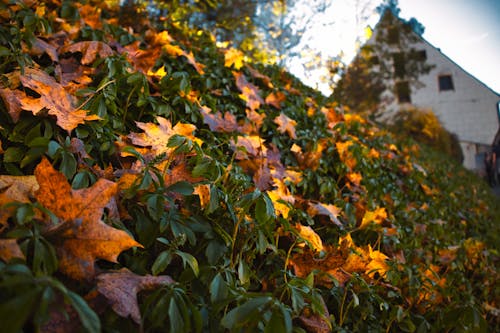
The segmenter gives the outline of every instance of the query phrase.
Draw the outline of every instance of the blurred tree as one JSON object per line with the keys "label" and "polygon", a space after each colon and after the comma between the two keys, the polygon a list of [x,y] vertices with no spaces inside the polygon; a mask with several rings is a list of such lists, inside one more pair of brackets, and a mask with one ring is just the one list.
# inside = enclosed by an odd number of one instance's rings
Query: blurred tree
{"label": "blurred tree", "polygon": [[[413,44],[419,40],[419,34],[409,33],[416,30],[423,31],[423,26],[415,19],[406,22],[394,14],[399,12],[396,0],[384,1],[385,7],[378,6],[376,10],[383,10],[380,20],[367,43],[361,47],[353,61],[348,65],[341,62],[339,58],[333,59],[329,63],[330,81],[333,92],[332,97],[339,103],[348,107],[354,111],[364,113],[373,118],[377,118],[385,111],[384,107],[392,103],[394,95],[405,96],[409,99],[411,87],[417,87],[422,84],[418,79],[422,75],[428,73],[433,67],[426,62],[426,54],[421,50],[416,50]],[[385,94],[384,91],[394,90],[396,94]]]}
{"label": "blurred tree", "polygon": [[128,17],[132,22],[136,19],[133,8],[136,12],[142,8],[146,8],[152,19],[157,23],[167,20],[178,25],[185,25],[210,31],[215,37],[218,42],[226,42],[232,46],[242,50],[251,58],[261,62],[274,63],[285,65],[286,60],[300,55],[297,47],[303,39],[304,32],[308,30],[318,14],[324,13],[331,1],[325,0],[175,0],[127,0],[122,2],[122,17]]}

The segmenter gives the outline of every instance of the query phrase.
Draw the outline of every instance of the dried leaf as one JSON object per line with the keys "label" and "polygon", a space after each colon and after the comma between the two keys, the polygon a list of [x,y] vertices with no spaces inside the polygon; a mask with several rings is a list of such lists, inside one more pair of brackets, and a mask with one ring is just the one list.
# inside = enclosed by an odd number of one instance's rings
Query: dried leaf
{"label": "dried leaf", "polygon": [[387,213],[385,208],[383,207],[379,207],[372,211],[366,211],[363,217],[360,225],[359,228],[362,229],[366,228],[369,224],[373,222],[374,223],[380,225],[384,222],[387,217]]}
{"label": "dried leaf", "polygon": [[264,140],[256,135],[252,135],[248,136],[238,136],[235,142],[232,138],[230,142],[231,147],[236,153],[235,159],[242,160],[250,158],[248,157],[264,156],[266,155],[267,149],[264,144]]}
{"label": "dried leaf", "polygon": [[323,215],[328,216],[331,221],[336,225],[341,228],[343,228],[343,224],[339,221],[338,217],[340,213],[340,208],[336,207],[335,205],[309,202],[309,205],[307,209],[307,213],[313,217],[317,215]]}
{"label": "dried leaf", "polygon": [[216,114],[211,113],[211,109],[203,105],[200,109],[201,113],[203,116],[204,123],[208,125],[211,131],[222,132],[233,132],[238,130],[238,125],[235,116],[229,112],[225,112],[223,116],[220,112],[214,113]]}
{"label": "dried leaf", "polygon": [[56,47],[39,38],[35,37],[33,41],[31,41],[31,47],[29,47],[23,43],[22,46],[23,52],[27,53],[33,56],[42,56],[45,52],[53,62],[58,62],[59,59]]}
{"label": "dried leaf", "polygon": [[281,109],[282,103],[283,102],[287,99],[286,98],[285,94],[279,91],[278,92],[274,92],[268,95],[265,100],[265,103],[274,107],[278,109]]}
{"label": "dried leaf", "polygon": [[[100,119],[97,115],[87,115],[87,111],[74,108],[75,99],[72,95],[68,94],[60,84],[52,77],[45,72],[37,69],[25,67],[25,74],[20,76],[20,80],[24,87],[31,89],[39,94],[40,98],[35,98],[27,95],[23,92],[17,91],[12,92],[18,100],[22,109],[30,111],[37,116],[44,108],[48,109],[48,114],[56,116],[58,125],[62,128],[70,132],[80,124],[82,124],[87,120],[96,120]],[[18,111],[16,105],[9,104],[9,112],[14,120],[18,119]]]}
{"label": "dried leaf", "polygon": [[248,108],[253,111],[257,110],[260,106],[260,105],[264,103],[263,99],[259,96],[259,89],[254,85],[248,82],[243,73],[237,72],[232,72],[236,80],[236,84],[241,93],[239,97],[245,101]]}
{"label": "dried leaf", "polygon": [[289,137],[293,139],[296,139],[295,127],[298,123],[296,121],[288,117],[284,114],[280,112],[280,116],[279,116],[274,119],[274,123],[275,123],[279,126],[277,130],[281,133],[288,133]]}
{"label": "dried leaf", "polygon": [[110,46],[102,42],[96,41],[82,41],[71,44],[60,49],[61,54],[66,52],[73,53],[79,52],[83,54],[82,55],[81,63],[85,65],[89,65],[93,63],[97,58],[97,57],[104,58],[112,56],[114,53]]}
{"label": "dried leaf", "polygon": [[7,220],[15,211],[14,207],[8,208],[2,206],[14,202],[29,203],[32,196],[39,186],[34,176],[20,176],[0,175],[0,234],[7,225]]}
{"label": "dried leaf", "polygon": [[302,224],[298,223],[294,226],[297,231],[298,231],[299,237],[308,242],[308,244],[313,251],[320,252],[324,250],[323,244],[321,239],[319,235],[309,226],[303,226]]}
{"label": "dried leaf", "polygon": [[200,202],[200,204],[202,208],[206,208],[208,205],[210,201],[210,185],[208,184],[200,184],[196,186],[195,186],[193,194],[194,194],[198,195]]}
{"label": "dried leaf", "polygon": [[141,317],[137,298],[137,294],[142,291],[152,290],[175,282],[170,276],[156,276],[148,275],[142,276],[135,274],[123,267],[121,270],[109,273],[101,274],[97,276],[97,288],[100,293],[105,296],[115,312],[126,319],[129,315],[137,324],[141,324]]}
{"label": "dried leaf", "polygon": [[244,56],[243,52],[237,49],[231,48],[230,49],[224,52],[225,62],[224,66],[225,65],[226,67],[230,67],[234,66],[235,69],[239,69],[243,66]]}
{"label": "dried leaf", "polygon": [[25,257],[17,243],[16,239],[0,239],[0,257],[3,261],[8,262],[13,258],[18,258],[25,259]]}
{"label": "dried leaf", "polygon": [[95,274],[94,262],[98,259],[104,259],[116,263],[118,255],[123,251],[135,246],[143,247],[124,231],[113,228],[101,221],[104,208],[116,193],[118,189],[117,184],[101,178],[89,188],[77,190],[72,190],[64,175],[54,169],[48,160],[44,158],[35,170],[35,175],[40,187],[35,194],[37,201],[51,211],[60,219],[56,226],[46,223],[45,233],[51,235],[57,235],[59,241],[56,249],[60,260],[59,268],[64,273],[77,280],[92,279]]}
{"label": "dried leaf", "polygon": [[170,138],[175,135],[179,135],[184,136],[194,142],[198,142],[201,146],[202,141],[194,136],[193,133],[196,129],[196,126],[189,124],[177,123],[173,128],[170,121],[162,117],[156,117],[158,124],[148,123],[136,122],[137,126],[145,132],[143,133],[132,133],[128,135],[134,145],[142,147],[151,147],[151,150],[157,155],[164,153],[168,153],[172,152],[174,148],[167,147],[167,144]]}

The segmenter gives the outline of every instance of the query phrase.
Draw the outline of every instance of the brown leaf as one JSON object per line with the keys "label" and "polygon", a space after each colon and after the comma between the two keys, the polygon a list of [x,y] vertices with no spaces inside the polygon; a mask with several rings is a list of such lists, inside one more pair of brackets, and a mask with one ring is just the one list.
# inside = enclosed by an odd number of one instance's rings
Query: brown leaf
{"label": "brown leaf", "polygon": [[110,46],[102,42],[98,41],[80,41],[61,48],[60,50],[60,54],[68,52],[71,53],[75,53],[79,52],[83,54],[82,55],[81,63],[85,65],[89,65],[93,63],[98,57],[105,58],[113,55],[114,53]]}
{"label": "brown leaf", "polygon": [[137,294],[142,291],[155,289],[175,282],[170,276],[154,276],[148,275],[142,276],[135,274],[123,267],[121,270],[109,273],[101,274],[97,276],[97,288],[100,293],[105,296],[115,312],[126,319],[129,315],[137,324],[141,324],[141,317],[137,299]]}
{"label": "brown leaf", "polygon": [[40,187],[35,195],[39,203],[54,213],[60,219],[56,226],[46,223],[45,235],[57,235],[58,243],[56,247],[60,262],[59,268],[64,273],[77,280],[92,279],[95,274],[94,262],[98,259],[104,259],[116,263],[118,255],[123,251],[135,246],[143,247],[124,231],[113,228],[101,221],[104,208],[116,193],[118,189],[117,184],[101,178],[89,188],[77,190],[73,190],[63,174],[55,170],[45,157],[35,169],[35,175]]}
{"label": "brown leaf", "polygon": [[222,132],[233,132],[238,130],[238,125],[235,116],[229,112],[225,112],[222,116],[221,112],[211,113],[211,109],[203,105],[200,109],[201,113],[203,116],[204,123],[208,125],[211,131]]}
{"label": "brown leaf", "polygon": [[22,46],[23,52],[27,53],[33,56],[42,56],[45,52],[53,62],[58,62],[59,60],[58,54],[56,48],[45,41],[39,38],[35,37],[33,41],[31,41],[31,47],[29,47],[23,43]]}
{"label": "brown leaf", "polygon": [[0,234],[7,226],[7,220],[14,212],[14,207],[8,208],[2,206],[13,202],[30,203],[30,198],[39,187],[35,177],[33,176],[20,176],[0,175]]}
{"label": "brown leaf", "polygon": [[18,258],[25,259],[25,257],[17,243],[16,239],[0,239],[0,257],[3,261],[8,262],[13,258]]}
{"label": "brown leaf", "polygon": [[[58,125],[69,132],[75,128],[80,124],[83,124],[85,120],[96,120],[101,119],[95,115],[87,115],[87,111],[78,109],[73,106],[76,102],[74,97],[66,92],[63,87],[51,76],[45,72],[37,69],[25,67],[25,74],[20,76],[20,80],[24,87],[31,89],[39,94],[39,98],[32,97],[27,95],[23,92],[15,91],[13,93],[20,103],[22,109],[30,111],[37,116],[44,108],[48,109],[48,114],[56,116]],[[17,106],[13,105],[9,105],[9,112],[15,121],[18,117],[16,114],[17,110]]]}
{"label": "brown leaf", "polygon": [[279,126],[277,130],[281,133],[288,133],[289,137],[293,139],[296,139],[295,127],[298,123],[296,121],[288,117],[284,114],[280,112],[280,116],[279,116],[274,119],[274,124],[275,122]]}
{"label": "brown leaf", "polygon": [[323,306],[323,314],[317,314],[311,313],[310,309],[308,308],[305,309],[297,319],[302,323],[302,327],[304,327],[308,333],[327,333],[331,332],[331,327],[330,327],[328,319],[330,316],[328,309],[322,297],[320,299]]}
{"label": "brown leaf", "polygon": [[328,217],[334,224],[341,228],[343,228],[343,224],[338,220],[338,217],[340,213],[340,209],[334,205],[329,204],[317,203],[310,202],[308,207],[307,209],[307,213],[313,217],[317,215],[324,215]]}
{"label": "brown leaf", "polygon": [[246,78],[243,73],[237,72],[232,72],[236,80],[236,85],[241,92],[242,93],[238,96],[246,102],[246,105],[250,110],[254,111],[260,107],[260,105],[264,103],[263,99],[259,96],[259,89],[254,85],[248,82]]}

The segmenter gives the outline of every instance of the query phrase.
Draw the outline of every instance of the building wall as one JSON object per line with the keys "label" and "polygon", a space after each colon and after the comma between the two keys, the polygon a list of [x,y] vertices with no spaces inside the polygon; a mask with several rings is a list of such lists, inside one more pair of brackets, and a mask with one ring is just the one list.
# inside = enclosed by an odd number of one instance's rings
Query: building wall
{"label": "building wall", "polygon": [[[430,72],[419,76],[418,83],[410,84],[411,96],[411,103],[399,103],[393,88],[386,92],[388,103],[386,107],[386,114],[380,119],[390,119],[391,115],[400,110],[414,107],[432,110],[446,129],[458,136],[464,156],[464,167],[473,170],[481,170],[484,166],[476,157],[491,145],[499,128],[498,104],[500,100],[500,96],[464,70],[436,48],[420,37],[410,46],[418,50],[425,50],[427,58],[426,63],[435,66]],[[453,89],[440,91],[438,77],[442,75],[450,75],[453,83]]]}
{"label": "building wall", "polygon": [[[427,53],[427,62],[436,66],[429,73],[418,78],[425,85],[419,88],[412,85],[411,90],[412,104],[420,108],[431,108],[443,124],[449,131],[458,135],[460,141],[491,145],[499,127],[499,123],[497,107],[500,97],[486,86],[465,71],[436,49],[426,42],[418,44],[418,49],[425,49]],[[438,81],[439,75],[451,75],[454,89],[450,90],[440,91]]]}

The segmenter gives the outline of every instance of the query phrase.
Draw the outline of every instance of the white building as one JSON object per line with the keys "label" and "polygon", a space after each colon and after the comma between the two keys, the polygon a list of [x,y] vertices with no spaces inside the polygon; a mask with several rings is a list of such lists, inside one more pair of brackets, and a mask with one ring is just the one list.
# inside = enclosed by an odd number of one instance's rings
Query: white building
{"label": "white building", "polygon": [[[377,35],[383,34],[383,40],[387,42],[385,55],[393,54],[389,57],[393,71],[399,71],[398,66],[404,66],[405,57],[398,56],[411,50],[415,61],[415,55],[429,65],[433,66],[429,72],[418,76],[417,80],[408,79],[403,69],[403,75],[393,75],[385,85],[390,88],[383,94],[388,102],[385,109],[389,115],[398,110],[415,107],[421,109],[431,109],[448,131],[457,135],[464,155],[464,167],[473,170],[482,170],[484,166],[482,157],[484,152],[490,148],[499,129],[500,113],[500,95],[470,74],[415,32],[405,23],[391,14],[388,10],[374,29],[373,35],[367,44],[375,43]],[[391,20],[400,27],[396,33],[389,28],[392,25],[383,24],[383,20]],[[381,43],[379,38],[376,43]]]}

